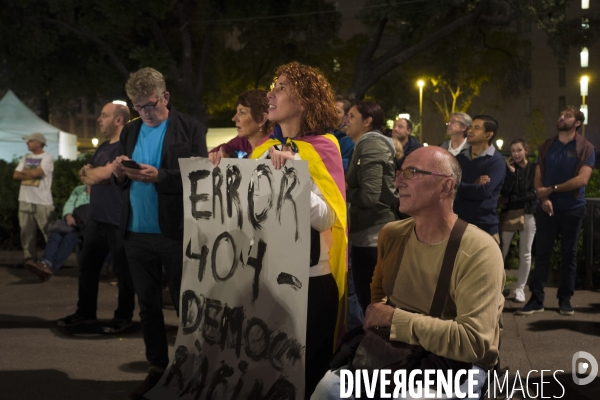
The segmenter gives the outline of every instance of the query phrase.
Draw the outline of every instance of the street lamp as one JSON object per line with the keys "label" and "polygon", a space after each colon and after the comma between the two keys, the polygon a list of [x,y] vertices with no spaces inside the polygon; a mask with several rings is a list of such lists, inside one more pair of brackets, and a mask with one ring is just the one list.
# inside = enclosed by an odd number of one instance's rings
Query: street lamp
{"label": "street lamp", "polygon": [[504,143],[505,142],[501,139],[497,139],[499,140],[496,140],[496,145],[499,151],[500,150],[501,150]]}
{"label": "street lamp", "polygon": [[588,108],[586,104],[586,96],[588,96],[588,86],[589,80],[588,76],[585,75],[580,78],[580,94],[582,98],[582,103],[580,109],[584,114],[585,117],[583,126],[582,127],[582,136],[586,135],[585,134],[585,125],[587,125],[588,119]]}
{"label": "street lamp", "polygon": [[422,136],[423,130],[422,109],[422,105],[423,91],[424,81],[422,80],[418,80],[417,84],[419,87],[419,105],[420,127],[419,131],[420,135],[420,142],[423,143],[423,134]]}
{"label": "street lamp", "polygon": [[98,143],[99,143],[99,139],[95,138],[94,137],[91,141],[94,147],[97,147]]}

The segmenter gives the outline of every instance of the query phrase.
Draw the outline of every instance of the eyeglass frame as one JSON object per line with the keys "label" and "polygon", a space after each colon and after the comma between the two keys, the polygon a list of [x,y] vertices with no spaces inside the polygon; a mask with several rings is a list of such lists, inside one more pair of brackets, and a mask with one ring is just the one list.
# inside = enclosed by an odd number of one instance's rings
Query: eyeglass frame
{"label": "eyeglass frame", "polygon": [[466,125],[461,122],[457,120],[450,120],[445,124],[448,126],[452,124],[459,124],[464,126]]}
{"label": "eyeglass frame", "polygon": [[[414,167],[408,167],[404,169],[402,169],[397,171],[397,175],[401,174],[404,179],[410,180],[414,178],[416,174],[428,175],[439,176],[448,178],[452,178],[454,176],[430,171],[421,170]],[[404,171],[406,171],[407,170],[412,170],[413,174],[410,178],[405,176]]]}
{"label": "eyeglass frame", "polygon": [[150,103],[143,106],[138,106],[134,105],[132,106],[135,111],[139,113],[140,112],[143,110],[145,110],[147,112],[151,112],[156,110],[156,106],[161,99],[163,98],[164,94],[163,92],[163,95],[160,96],[154,104]]}

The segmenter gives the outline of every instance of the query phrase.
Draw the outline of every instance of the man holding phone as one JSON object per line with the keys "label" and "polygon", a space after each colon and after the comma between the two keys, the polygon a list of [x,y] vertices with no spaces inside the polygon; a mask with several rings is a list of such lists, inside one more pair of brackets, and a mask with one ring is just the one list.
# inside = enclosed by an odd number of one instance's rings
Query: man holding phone
{"label": "man holding phone", "polygon": [[147,356],[150,366],[146,380],[129,396],[133,399],[142,398],[159,380],[169,363],[168,346],[162,310],[162,270],[164,266],[173,303],[178,313],[183,259],[183,189],[178,159],[196,156],[207,157],[205,130],[196,119],[178,112],[169,103],[170,97],[163,75],[152,68],[144,68],[132,74],[126,84],[126,91],[140,117],[126,125],[121,136],[121,154],[113,164],[113,180],[122,192],[123,203],[120,227],[125,234],[125,247],[140,307],[140,316]]}
{"label": "man holding phone", "polygon": [[60,326],[67,327],[83,325],[97,324],[96,311],[100,273],[104,262],[109,252],[112,254],[113,270],[117,278],[119,291],[117,309],[112,320],[102,328],[105,333],[119,333],[130,326],[135,306],[135,292],[121,236],[118,232],[122,202],[119,191],[109,182],[112,175],[112,163],[119,153],[119,142],[121,131],[130,118],[129,108],[122,102],[111,102],[104,106],[98,119],[100,131],[107,140],[99,146],[89,163],[81,168],[79,175],[84,184],[91,185],[90,196],[91,217],[83,233],[83,246],[79,259],[79,298],[76,312],[55,322]]}

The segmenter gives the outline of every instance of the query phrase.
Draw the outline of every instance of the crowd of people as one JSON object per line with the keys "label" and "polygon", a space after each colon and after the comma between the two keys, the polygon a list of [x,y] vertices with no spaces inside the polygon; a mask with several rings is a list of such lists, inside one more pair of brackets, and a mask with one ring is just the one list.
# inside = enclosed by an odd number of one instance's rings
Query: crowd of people
{"label": "crowd of people", "polygon": [[[197,121],[173,108],[163,75],[150,67],[132,73],[124,88],[139,117],[130,121],[129,107],[120,102],[106,103],[97,122],[106,140],[79,173],[83,185],[75,187],[59,221],[51,222],[53,158],[44,151],[45,137],[35,132],[26,138],[29,153],[22,158],[13,175],[21,182],[18,213],[26,268],[44,282],[59,270],[75,246],[80,246],[77,312],[55,322],[62,327],[98,324],[96,316],[99,276],[104,260],[110,255],[120,291],[114,318],[101,328],[108,334],[121,332],[131,326],[137,294],[147,359],[150,365],[146,379],[130,397],[141,398],[158,382],[168,366],[169,354],[161,302],[162,285],[165,280],[178,313],[183,257],[183,190],[178,158],[207,157],[215,166],[228,157],[268,159],[277,170],[289,160],[307,160],[310,177],[310,223],[311,235],[305,363],[305,398],[339,398],[340,370],[353,368],[351,358],[332,354],[335,334],[346,324],[347,283],[358,301],[349,305],[347,321],[359,321],[343,340],[357,344],[373,330],[385,330],[387,340],[419,346],[425,351],[416,364],[485,371],[497,367],[505,282],[504,262],[515,232],[519,231],[519,269],[514,301],[526,302],[525,289],[532,263],[532,243],[537,242],[535,268],[529,285],[531,298],[516,314],[526,315],[544,311],[544,292],[554,241],[561,234],[561,283],[557,294],[561,315],[573,315],[570,299],[574,295],[577,244],[584,213],[586,187],[595,163],[595,148],[577,132],[585,118],[577,107],[567,106],[560,112],[556,134],[541,145],[537,163],[528,160],[528,142],[517,138],[511,144],[508,161],[492,145],[500,124],[491,116],[452,112],[446,128],[448,139],[438,146],[423,147],[412,134],[413,123],[400,117],[389,131],[384,125],[384,112],[378,104],[366,101],[353,102],[336,95],[320,70],[294,62],[278,67],[271,91],[252,90],[239,94],[233,119],[239,135],[207,153],[205,134]],[[35,246],[37,226],[44,233],[47,244],[43,257],[38,260]],[[500,204],[505,211],[499,216],[496,210]]]}

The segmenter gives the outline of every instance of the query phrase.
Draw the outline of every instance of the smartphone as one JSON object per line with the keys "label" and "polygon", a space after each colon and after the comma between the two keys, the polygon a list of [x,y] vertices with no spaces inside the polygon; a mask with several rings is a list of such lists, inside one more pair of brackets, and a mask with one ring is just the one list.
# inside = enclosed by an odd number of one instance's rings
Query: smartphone
{"label": "smartphone", "polygon": [[141,169],[141,167],[138,163],[133,160],[122,160],[121,163],[124,167],[132,169]]}

